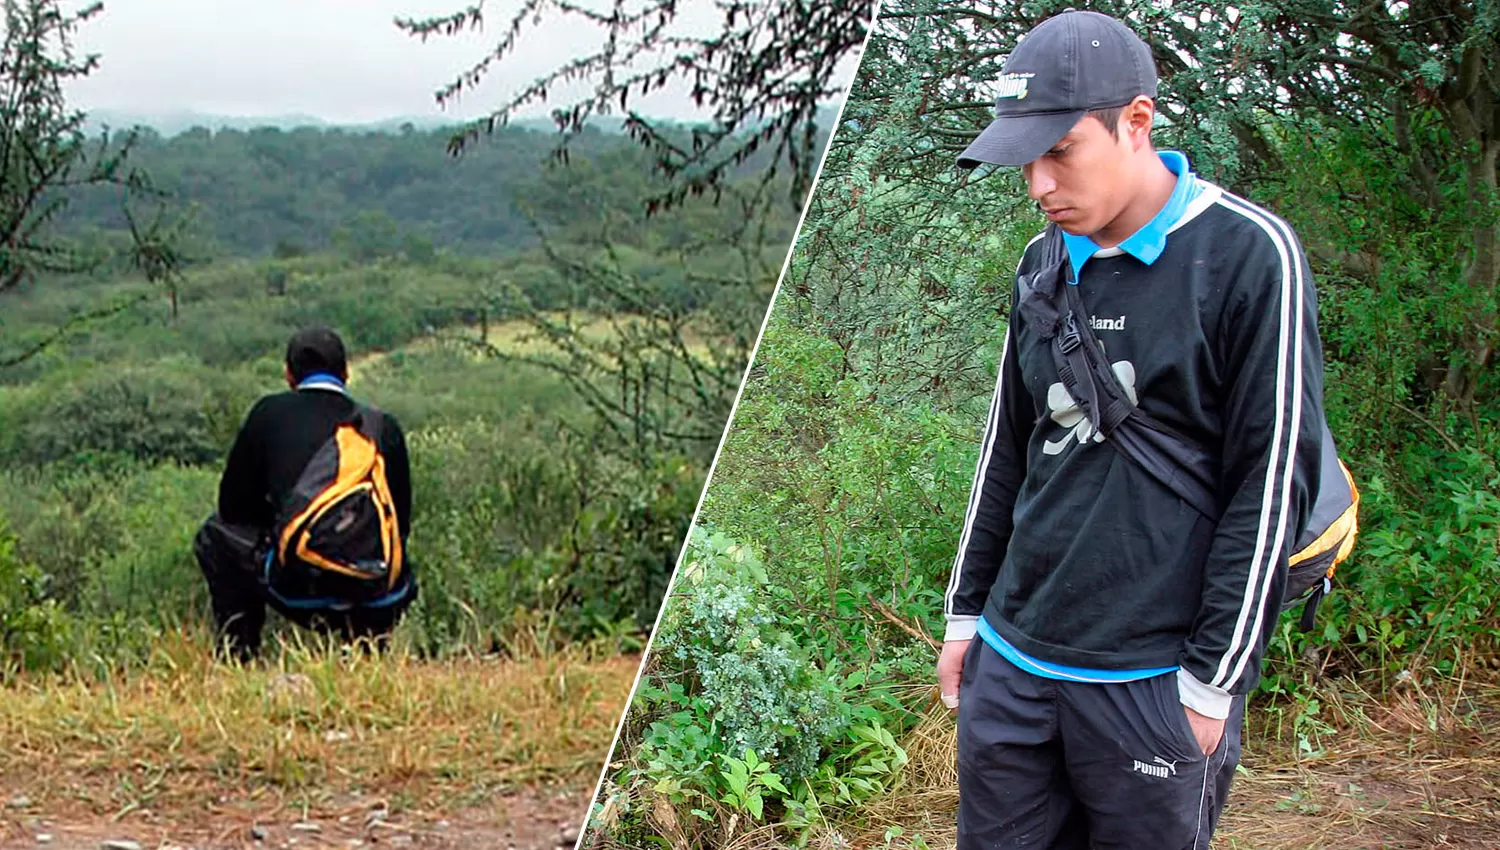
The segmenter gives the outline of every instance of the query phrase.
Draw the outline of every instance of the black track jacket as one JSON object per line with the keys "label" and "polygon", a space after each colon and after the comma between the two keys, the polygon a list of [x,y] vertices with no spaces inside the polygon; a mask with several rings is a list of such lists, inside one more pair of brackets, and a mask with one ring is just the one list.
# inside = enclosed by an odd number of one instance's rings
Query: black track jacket
{"label": "black track jacket", "polygon": [[[1098,252],[1084,266],[1078,284],[1093,327],[1115,369],[1145,411],[1205,446],[1221,448],[1224,515],[1216,527],[1153,477],[1099,438],[1062,388],[1048,348],[1013,310],[997,384],[945,605],[949,640],[971,637],[980,614],[1008,642],[1030,656],[1057,664],[1098,669],[1135,669],[1176,666],[1184,704],[1221,718],[1231,695],[1249,692],[1259,679],[1261,654],[1277,619],[1290,549],[1306,520],[1318,485],[1323,388],[1315,289],[1301,246],[1285,221],[1206,182],[1202,191],[1167,239],[1165,250],[1151,266],[1114,248]],[[1044,247],[1035,239],[1024,252],[1018,273],[1031,273]]]}

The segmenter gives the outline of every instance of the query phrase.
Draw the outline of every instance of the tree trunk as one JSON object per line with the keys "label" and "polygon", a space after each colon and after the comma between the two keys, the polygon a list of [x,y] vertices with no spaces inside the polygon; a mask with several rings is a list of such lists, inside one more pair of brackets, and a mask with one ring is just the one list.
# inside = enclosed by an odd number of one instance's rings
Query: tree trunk
{"label": "tree trunk", "polygon": [[[1460,336],[1458,349],[1451,358],[1445,388],[1450,396],[1466,409],[1473,404],[1480,375],[1494,361],[1497,337],[1500,332],[1500,316],[1497,312],[1497,296],[1500,292],[1500,265],[1497,261],[1497,228],[1487,210],[1474,210],[1478,222],[1472,230],[1473,254],[1464,275],[1464,282],[1475,295],[1480,308]],[[1480,156],[1469,165],[1470,198],[1481,203],[1492,203],[1497,185],[1496,161],[1500,148],[1500,142],[1492,138],[1482,142]]]}

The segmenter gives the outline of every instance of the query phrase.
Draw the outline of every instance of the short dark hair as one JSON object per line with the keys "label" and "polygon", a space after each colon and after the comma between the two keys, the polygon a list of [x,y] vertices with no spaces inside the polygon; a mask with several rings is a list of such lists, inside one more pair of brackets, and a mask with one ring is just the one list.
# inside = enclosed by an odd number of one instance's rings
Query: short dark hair
{"label": "short dark hair", "polygon": [[324,373],[339,377],[345,376],[347,371],[347,357],[343,342],[336,332],[327,327],[314,326],[299,331],[289,339],[286,351],[286,365],[295,381],[299,382],[316,373]]}
{"label": "short dark hair", "polygon": [[1103,124],[1113,138],[1119,139],[1118,125],[1119,120],[1127,104],[1124,105],[1090,110],[1087,115],[1095,118]]}

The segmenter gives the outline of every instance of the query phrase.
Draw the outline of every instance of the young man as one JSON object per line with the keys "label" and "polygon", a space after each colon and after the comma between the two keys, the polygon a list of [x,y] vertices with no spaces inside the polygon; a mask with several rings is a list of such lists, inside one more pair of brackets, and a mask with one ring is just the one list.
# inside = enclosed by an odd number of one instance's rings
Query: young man
{"label": "young man", "polygon": [[[204,524],[195,541],[195,553],[208,584],[217,631],[231,653],[244,660],[258,653],[267,603],[298,625],[337,633],[345,639],[382,636],[389,633],[418,592],[409,563],[404,564],[394,588],[371,599],[289,598],[266,585],[266,559],[271,533],[309,463],[343,424],[353,421],[358,410],[345,385],[349,374],[343,341],[331,329],[316,327],[297,332],[287,344],[284,375],[290,390],[260,399],[251,409],[231,449],[220,484],[217,513]],[[410,529],[411,493],[408,456],[400,424],[388,413],[381,413],[377,445],[384,460],[385,481],[396,517],[402,551]]]}
{"label": "young man", "polygon": [[[1278,617],[1289,552],[1319,485],[1323,376],[1314,288],[1301,247],[1285,221],[1194,176],[1181,153],[1154,150],[1151,139],[1157,78],[1149,48],[1121,22],[1093,12],[1067,12],[1042,22],[1019,43],[1004,66],[994,121],[959,158],[959,166],[1020,166],[1031,197],[1059,229],[1088,321],[1123,387],[1144,412],[1219,454],[1221,519],[1214,524],[1100,436],[1061,383],[1049,341],[1014,310],[946,602],[947,632],[937,671],[945,701],[958,707],[959,848],[1207,848],[1238,761],[1244,696],[1257,682],[1264,647]],[[1040,271],[1049,242],[1040,236],[1024,251],[1017,277]]]}

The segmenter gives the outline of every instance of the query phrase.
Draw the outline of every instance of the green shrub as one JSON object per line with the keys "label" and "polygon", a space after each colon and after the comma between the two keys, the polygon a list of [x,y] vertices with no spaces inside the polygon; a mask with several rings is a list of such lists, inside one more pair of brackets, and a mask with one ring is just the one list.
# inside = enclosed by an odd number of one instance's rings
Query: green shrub
{"label": "green shrub", "polygon": [[421,599],[412,612],[413,625],[427,648],[476,643],[487,645],[503,638],[520,618],[541,615],[561,640],[616,630],[621,623],[647,629],[654,620],[691,507],[702,482],[694,467],[668,459],[643,470],[612,460],[575,435],[536,415],[511,418],[503,429],[484,419],[414,431],[408,441],[413,463],[414,520],[410,551],[422,585]]}
{"label": "green shrub", "polygon": [[691,531],[686,558],[660,626],[650,664],[627,722],[627,737],[638,741],[628,767],[616,774],[616,781],[633,791],[616,798],[625,807],[621,830],[648,833],[651,827],[631,800],[663,801],[693,815],[704,846],[717,843],[709,833],[732,814],[781,823],[804,835],[839,809],[855,806],[891,789],[908,756],[895,740],[912,716],[884,687],[887,677],[913,675],[903,659],[815,661],[803,644],[809,633],[792,597],[750,548],[699,526]]}
{"label": "green shrub", "polygon": [[[833,682],[811,663],[790,631],[781,627],[762,593],[769,576],[752,551],[724,537],[694,528],[673,603],[666,612],[656,646],[662,661],[687,672],[686,694],[700,698],[709,726],[722,736],[723,753],[740,758],[747,749],[770,761],[783,777],[795,780],[813,773],[828,741],[843,732],[840,696]],[[649,762],[651,750],[674,747],[674,735],[669,726],[656,726],[647,738],[644,756]]]}
{"label": "green shrub", "polygon": [[1463,654],[1476,647],[1500,646],[1500,473],[1492,457],[1474,450],[1463,452],[1434,451],[1425,463],[1425,488],[1432,497],[1417,504],[1392,491],[1388,477],[1376,476],[1362,481],[1361,530],[1352,556],[1336,573],[1333,593],[1319,609],[1320,628],[1307,636],[1293,630],[1290,615],[1285,619],[1270,657],[1274,680],[1267,689],[1282,693],[1307,676],[1294,661],[1313,645],[1340,651],[1334,661],[1376,668],[1388,683],[1403,673],[1416,675],[1430,669],[1444,676],[1454,674]]}
{"label": "green shrub", "polygon": [[174,622],[207,610],[200,602],[201,576],[191,553],[191,540],[202,520],[215,508],[217,476],[211,469],[125,463],[109,471],[58,468],[0,473],[0,513],[8,516],[21,556],[41,569],[47,577],[52,595],[72,611],[104,617],[118,612],[129,617],[143,616],[156,622]]}
{"label": "green shrub", "polygon": [[0,520],[0,676],[14,668],[29,670],[55,668],[67,658],[72,626],[70,618],[48,591],[48,576],[34,565],[23,561],[15,551],[15,541]]}
{"label": "green shrub", "polygon": [[245,380],[227,376],[185,358],[173,358],[146,366],[102,366],[81,372],[68,380],[47,382],[45,391],[32,396],[26,418],[16,423],[16,431],[6,444],[9,463],[40,464],[63,461],[87,465],[107,462],[111,458],[125,457],[147,462],[208,463],[217,461],[225,451],[251,396]]}

